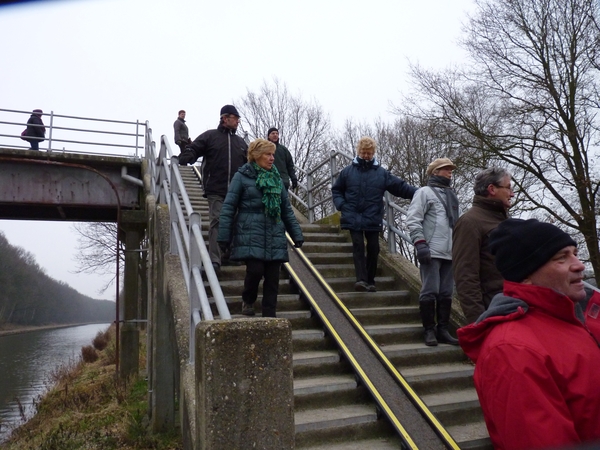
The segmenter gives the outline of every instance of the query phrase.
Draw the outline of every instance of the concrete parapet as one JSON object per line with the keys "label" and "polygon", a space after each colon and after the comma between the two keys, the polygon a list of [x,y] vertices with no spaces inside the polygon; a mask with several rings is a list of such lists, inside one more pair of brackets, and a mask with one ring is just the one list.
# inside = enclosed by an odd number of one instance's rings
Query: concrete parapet
{"label": "concrete parapet", "polygon": [[196,331],[196,373],[197,441],[199,448],[209,450],[232,449],[294,449],[293,380],[291,324],[288,320],[258,318],[208,321],[198,324]]}

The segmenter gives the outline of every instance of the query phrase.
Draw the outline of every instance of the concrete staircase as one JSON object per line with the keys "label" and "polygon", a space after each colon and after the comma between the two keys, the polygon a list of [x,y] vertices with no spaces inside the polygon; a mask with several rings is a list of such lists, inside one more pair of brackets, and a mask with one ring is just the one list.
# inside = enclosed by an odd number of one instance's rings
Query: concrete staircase
{"label": "concrete staircase", "polygon": [[[485,449],[491,447],[472,381],[473,367],[458,347],[442,344],[437,347],[427,347],[423,344],[416,292],[411,293],[395,271],[381,262],[376,282],[378,292],[372,293],[354,292],[355,275],[352,260],[352,247],[347,234],[332,226],[304,224],[305,243],[302,249],[334,290],[458,443],[461,448]],[[400,448],[400,441],[388,421],[379,418],[376,405],[364,387],[359,385],[348,362],[341,356],[332,340],[326,335],[319,320],[313,316],[307,303],[301,299],[282,270],[277,310],[278,317],[290,319],[293,328],[296,449],[372,449],[379,450]],[[223,266],[220,279],[223,292],[229,304],[232,315],[241,318],[241,294],[246,266]],[[194,208],[201,212],[203,233],[207,238],[208,222],[207,204],[197,180],[191,171],[183,170],[182,174]],[[255,307],[260,317],[260,291],[259,300]]]}

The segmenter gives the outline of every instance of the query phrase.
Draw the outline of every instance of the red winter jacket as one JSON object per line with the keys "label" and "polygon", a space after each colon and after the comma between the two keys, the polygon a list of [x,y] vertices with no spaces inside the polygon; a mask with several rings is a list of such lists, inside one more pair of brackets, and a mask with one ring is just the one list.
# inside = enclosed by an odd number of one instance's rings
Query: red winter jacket
{"label": "red winter jacket", "polygon": [[544,448],[600,440],[600,347],[588,330],[575,316],[573,302],[567,297],[549,288],[505,281],[503,294],[495,296],[489,308],[477,322],[458,330],[459,344],[475,364],[474,381],[490,436],[495,448],[511,450]]}
{"label": "red winter jacket", "polygon": [[600,293],[596,291],[594,292],[590,299],[589,299],[585,313],[585,323],[589,330],[595,337],[598,342],[600,342]]}

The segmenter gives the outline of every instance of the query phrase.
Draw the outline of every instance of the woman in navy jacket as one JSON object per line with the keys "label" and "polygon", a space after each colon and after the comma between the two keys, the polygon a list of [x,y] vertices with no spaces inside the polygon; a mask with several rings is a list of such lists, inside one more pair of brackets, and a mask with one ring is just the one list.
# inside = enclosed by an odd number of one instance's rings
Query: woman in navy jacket
{"label": "woman in navy jacket", "polygon": [[[417,189],[383,168],[375,157],[376,145],[375,141],[369,137],[362,137],[359,141],[357,147],[357,155],[349,166],[343,169],[332,188],[333,201],[337,210],[341,211],[341,228],[349,230],[351,235],[353,246],[353,256],[356,275],[355,290],[366,292],[376,292],[375,279],[379,249],[379,234],[382,230],[382,222],[384,211],[383,195],[387,191],[398,197],[408,199],[412,198]],[[367,243],[365,257],[365,238]]]}

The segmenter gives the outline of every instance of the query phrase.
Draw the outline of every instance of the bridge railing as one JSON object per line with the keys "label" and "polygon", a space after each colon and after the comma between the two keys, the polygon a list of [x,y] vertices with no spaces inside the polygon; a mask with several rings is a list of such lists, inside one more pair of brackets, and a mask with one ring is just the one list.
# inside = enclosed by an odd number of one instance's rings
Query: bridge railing
{"label": "bridge railing", "polygon": [[[56,114],[52,111],[41,115],[46,129],[45,141],[40,142],[40,150],[51,152],[80,153],[119,156],[127,156],[144,157],[143,152],[146,145],[145,138],[149,122],[131,121],[125,121],[63,115]],[[26,127],[31,111],[0,109],[0,147],[20,149],[30,149],[29,143],[21,139],[21,133]]]}
{"label": "bridge railing", "polygon": [[194,210],[182,180],[177,158],[173,154],[168,140],[163,134],[157,159],[154,153],[150,156],[151,164],[155,166],[152,172],[156,174],[153,180],[154,194],[160,203],[166,203],[169,209],[171,226],[171,254],[179,255],[186,286],[190,301],[190,316],[189,363],[193,364],[195,360],[195,330],[198,323],[203,320],[215,320],[202,277],[202,272],[205,273],[220,319],[231,319],[231,315],[215,272],[201,231],[201,216],[199,212]]}

